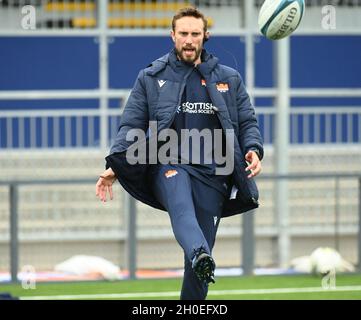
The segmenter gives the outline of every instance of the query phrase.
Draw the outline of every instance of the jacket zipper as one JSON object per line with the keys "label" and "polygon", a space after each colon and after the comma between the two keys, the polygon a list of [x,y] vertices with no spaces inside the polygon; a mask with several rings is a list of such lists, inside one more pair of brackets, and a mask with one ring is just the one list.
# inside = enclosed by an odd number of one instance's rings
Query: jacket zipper
{"label": "jacket zipper", "polygon": [[193,67],[185,76],[183,80],[179,96],[178,101],[178,103],[172,116],[171,119],[167,125],[166,128],[169,128],[170,126],[173,122],[175,118],[177,111],[177,109],[181,102],[182,97],[186,84],[186,82],[188,78],[193,71]]}

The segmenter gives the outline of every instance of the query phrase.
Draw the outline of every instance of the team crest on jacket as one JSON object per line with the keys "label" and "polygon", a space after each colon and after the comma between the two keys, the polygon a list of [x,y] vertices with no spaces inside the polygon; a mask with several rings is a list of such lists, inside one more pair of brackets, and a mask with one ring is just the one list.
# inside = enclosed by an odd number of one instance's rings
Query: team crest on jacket
{"label": "team crest on jacket", "polygon": [[178,174],[179,173],[175,170],[169,170],[165,173],[165,176],[166,178],[170,178]]}
{"label": "team crest on jacket", "polygon": [[220,83],[216,84],[216,87],[218,91],[223,93],[228,91],[229,89],[228,83]]}

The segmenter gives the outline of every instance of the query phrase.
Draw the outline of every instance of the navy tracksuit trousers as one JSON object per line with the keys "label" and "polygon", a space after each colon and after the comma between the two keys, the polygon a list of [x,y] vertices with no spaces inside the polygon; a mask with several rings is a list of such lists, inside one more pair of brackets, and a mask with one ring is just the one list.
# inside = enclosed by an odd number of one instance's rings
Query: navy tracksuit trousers
{"label": "navy tracksuit trousers", "polygon": [[195,253],[198,249],[203,248],[207,253],[211,254],[213,248],[225,198],[223,194],[190,174],[185,170],[178,166],[172,165],[159,165],[153,173],[152,177],[153,181],[154,193],[158,200],[167,210],[169,214],[173,231],[176,239],[184,251],[184,276],[180,299],[185,300],[202,300],[206,298],[208,291],[208,285],[198,279],[192,268],[192,259]]}

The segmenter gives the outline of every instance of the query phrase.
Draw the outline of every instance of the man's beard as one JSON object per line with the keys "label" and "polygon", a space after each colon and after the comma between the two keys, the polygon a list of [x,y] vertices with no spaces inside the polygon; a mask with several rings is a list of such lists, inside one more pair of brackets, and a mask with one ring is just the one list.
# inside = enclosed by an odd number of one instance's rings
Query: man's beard
{"label": "man's beard", "polygon": [[196,48],[194,51],[195,55],[194,58],[190,57],[188,57],[184,56],[184,48],[183,48],[180,50],[178,50],[175,46],[175,50],[177,55],[179,59],[186,63],[192,64],[200,57],[203,48],[201,47],[197,50]]}

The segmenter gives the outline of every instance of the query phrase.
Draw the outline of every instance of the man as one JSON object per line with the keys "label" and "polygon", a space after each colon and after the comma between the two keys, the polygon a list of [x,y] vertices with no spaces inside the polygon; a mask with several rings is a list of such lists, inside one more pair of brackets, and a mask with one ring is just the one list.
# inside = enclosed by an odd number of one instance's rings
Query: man
{"label": "man", "polygon": [[[128,192],[137,199],[156,208],[168,211],[174,235],[184,252],[184,276],[180,299],[205,299],[208,291],[208,284],[214,281],[215,262],[212,257],[212,253],[220,218],[244,212],[258,207],[258,191],[253,177],[260,173],[263,154],[262,140],[255,115],[240,75],[237,71],[218,63],[218,59],[204,49],[203,44],[208,40],[207,21],[201,12],[194,8],[185,8],[178,11],[173,18],[171,36],[174,43],[174,49],[140,72],[125,107],[118,133],[107,160],[107,169],[101,174],[96,186],[96,195],[105,203],[108,192],[113,199],[112,184],[117,179]],[[136,145],[140,152],[141,146],[151,148],[151,142],[157,134],[165,130],[175,132],[177,137],[185,138],[184,132],[195,132],[210,133],[197,141],[184,139],[170,145],[174,148],[160,159],[160,155],[154,162],[154,155],[146,153],[146,161],[135,163],[136,154],[132,148]],[[231,160],[232,168],[218,161],[225,150],[228,155],[226,159]],[[139,134],[137,142],[130,138],[136,135],[133,130],[140,130],[144,133],[144,140]],[[166,143],[157,141],[156,150],[159,154]],[[152,121],[156,121],[156,127],[150,125]],[[220,131],[221,139],[216,138]],[[164,158],[170,159],[167,163]]]}

